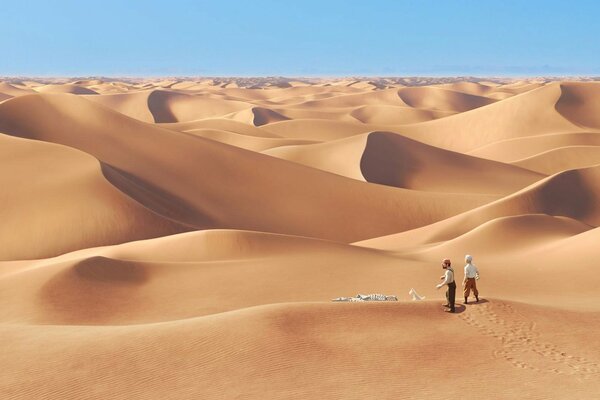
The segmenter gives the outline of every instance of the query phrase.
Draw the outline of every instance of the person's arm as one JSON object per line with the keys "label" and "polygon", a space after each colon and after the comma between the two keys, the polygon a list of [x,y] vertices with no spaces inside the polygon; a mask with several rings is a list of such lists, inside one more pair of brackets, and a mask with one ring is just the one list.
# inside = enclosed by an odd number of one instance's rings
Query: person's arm
{"label": "person's arm", "polygon": [[468,266],[469,265],[465,266],[464,271],[464,277],[462,283],[463,286],[465,286],[467,279],[467,272]]}
{"label": "person's arm", "polygon": [[436,288],[438,289],[445,285],[449,283],[450,278],[450,274],[449,271],[447,271],[445,272],[444,281],[437,285]]}

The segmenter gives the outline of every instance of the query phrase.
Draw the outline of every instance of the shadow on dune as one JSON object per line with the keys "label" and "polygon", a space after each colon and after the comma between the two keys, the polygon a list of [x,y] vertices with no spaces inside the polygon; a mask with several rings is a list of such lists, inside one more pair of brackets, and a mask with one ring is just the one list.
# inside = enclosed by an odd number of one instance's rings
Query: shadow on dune
{"label": "shadow on dune", "polygon": [[[455,303],[455,313],[453,314],[460,314],[466,311],[466,307],[462,304],[457,303],[456,305]],[[448,313],[451,314],[453,313]]]}
{"label": "shadow on dune", "polygon": [[491,302],[488,300],[483,298],[479,298],[481,299],[477,302],[471,301],[467,304],[468,307],[472,306],[476,306],[485,304]]}
{"label": "shadow on dune", "polygon": [[572,82],[560,84],[561,95],[555,105],[555,109],[564,117],[580,127],[596,129],[600,128],[600,82],[589,83]]}
{"label": "shadow on dune", "polygon": [[100,161],[102,174],[115,187],[148,209],[164,217],[181,225],[185,231],[193,230],[201,227],[203,228],[215,225],[207,216],[199,215],[195,208],[189,205],[183,200],[131,174]]}
{"label": "shadow on dune", "polygon": [[154,90],[148,95],[147,104],[150,111],[154,118],[154,122],[159,123],[171,123],[178,122],[177,118],[172,111],[169,102],[170,98],[170,94],[167,92],[159,90]]}
{"label": "shadow on dune", "polygon": [[595,226],[600,222],[595,216],[598,211],[598,200],[597,181],[594,185],[595,177],[600,173],[600,169],[596,168],[591,169],[573,170],[563,172],[554,176],[538,187],[538,193],[532,192],[523,195],[529,203],[537,203],[540,211],[550,215],[565,216],[579,220]]}
{"label": "shadow on dune", "polygon": [[454,193],[459,192],[492,194],[496,195],[512,193],[542,179],[544,175],[521,168],[478,158],[434,147],[391,132],[373,132],[368,135],[360,162],[361,173],[367,182],[402,188]]}
{"label": "shadow on dune", "polygon": [[72,271],[78,278],[88,281],[99,282],[105,282],[129,284],[140,284],[145,282],[148,278],[147,271],[136,264],[132,262],[111,259],[106,257],[97,256],[82,260],[73,266]]}
{"label": "shadow on dune", "polygon": [[125,315],[139,311],[140,303],[132,301],[137,290],[145,286],[151,277],[144,265],[134,262],[118,260],[99,256],[84,259],[67,266],[46,282],[39,290],[37,297],[41,313],[37,319],[39,323],[80,324],[84,325],[104,323],[117,315]]}
{"label": "shadow on dune", "polygon": [[273,110],[267,108],[261,107],[253,107],[252,110],[253,117],[253,121],[254,126],[262,126],[274,122],[278,122],[287,120],[291,119]]}
{"label": "shadow on dune", "polygon": [[408,151],[402,151],[403,147],[388,134],[377,132],[369,134],[363,154],[360,161],[360,169],[366,181],[368,182],[397,187],[407,187],[406,177],[410,175],[411,170],[418,169],[418,164]]}

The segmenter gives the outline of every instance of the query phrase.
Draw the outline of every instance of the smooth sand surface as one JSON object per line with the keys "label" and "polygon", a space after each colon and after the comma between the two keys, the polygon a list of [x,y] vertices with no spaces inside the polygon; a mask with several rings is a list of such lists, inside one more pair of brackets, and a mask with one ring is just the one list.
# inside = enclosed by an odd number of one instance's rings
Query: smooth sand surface
{"label": "smooth sand surface", "polygon": [[[343,399],[398,398],[431,399],[594,399],[600,392],[600,275],[598,271],[600,231],[600,83],[588,80],[407,78],[338,79],[218,78],[210,79],[88,79],[8,80],[0,83],[0,336],[0,399]],[[444,290],[435,290],[442,271],[439,260],[448,257],[453,260],[457,282],[457,314],[443,313]],[[461,304],[464,255],[472,254],[481,274],[479,303]],[[399,302],[331,303],[333,298],[359,294],[397,294]],[[411,302],[410,288],[426,298]]]}

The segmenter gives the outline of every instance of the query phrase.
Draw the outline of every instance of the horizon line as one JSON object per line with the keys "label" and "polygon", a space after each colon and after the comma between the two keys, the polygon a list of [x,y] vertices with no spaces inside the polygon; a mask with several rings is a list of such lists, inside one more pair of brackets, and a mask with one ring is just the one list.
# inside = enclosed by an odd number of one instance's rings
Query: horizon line
{"label": "horizon line", "polygon": [[427,75],[411,74],[402,75],[370,74],[343,74],[291,75],[267,74],[263,75],[259,74],[255,75],[195,75],[175,74],[171,75],[165,74],[142,74],[138,75],[124,74],[92,74],[88,75],[84,74],[62,75],[8,74],[6,75],[0,75],[0,80],[5,78],[12,79],[22,78],[33,79],[97,79],[101,78],[112,79],[130,79],[135,78],[154,79],[158,78],[183,79],[267,79],[271,78],[284,79],[392,79],[423,78],[452,78],[456,79],[463,78],[492,79],[520,79],[524,78],[535,79],[576,78],[600,79],[600,74],[549,74],[545,75],[541,74],[537,75],[519,74],[510,75],[506,74],[431,74]]}

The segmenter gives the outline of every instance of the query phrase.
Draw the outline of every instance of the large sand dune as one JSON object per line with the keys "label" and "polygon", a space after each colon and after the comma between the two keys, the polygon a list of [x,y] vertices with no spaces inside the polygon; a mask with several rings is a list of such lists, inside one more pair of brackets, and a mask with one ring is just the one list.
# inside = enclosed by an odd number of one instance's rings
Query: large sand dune
{"label": "large sand dune", "polygon": [[[598,264],[600,232],[600,85],[591,80],[406,78],[291,79],[275,78],[149,79],[11,79],[0,83],[0,323],[1,349],[0,399],[218,399],[397,398],[438,399],[595,398],[600,391],[600,320]],[[472,254],[480,270],[481,302],[457,305],[457,314],[442,313],[443,291],[436,291],[442,257],[453,259],[460,298],[464,254]],[[399,302],[330,303],[334,298],[359,294],[396,294]],[[425,296],[425,301],[411,302],[410,288]]]}

